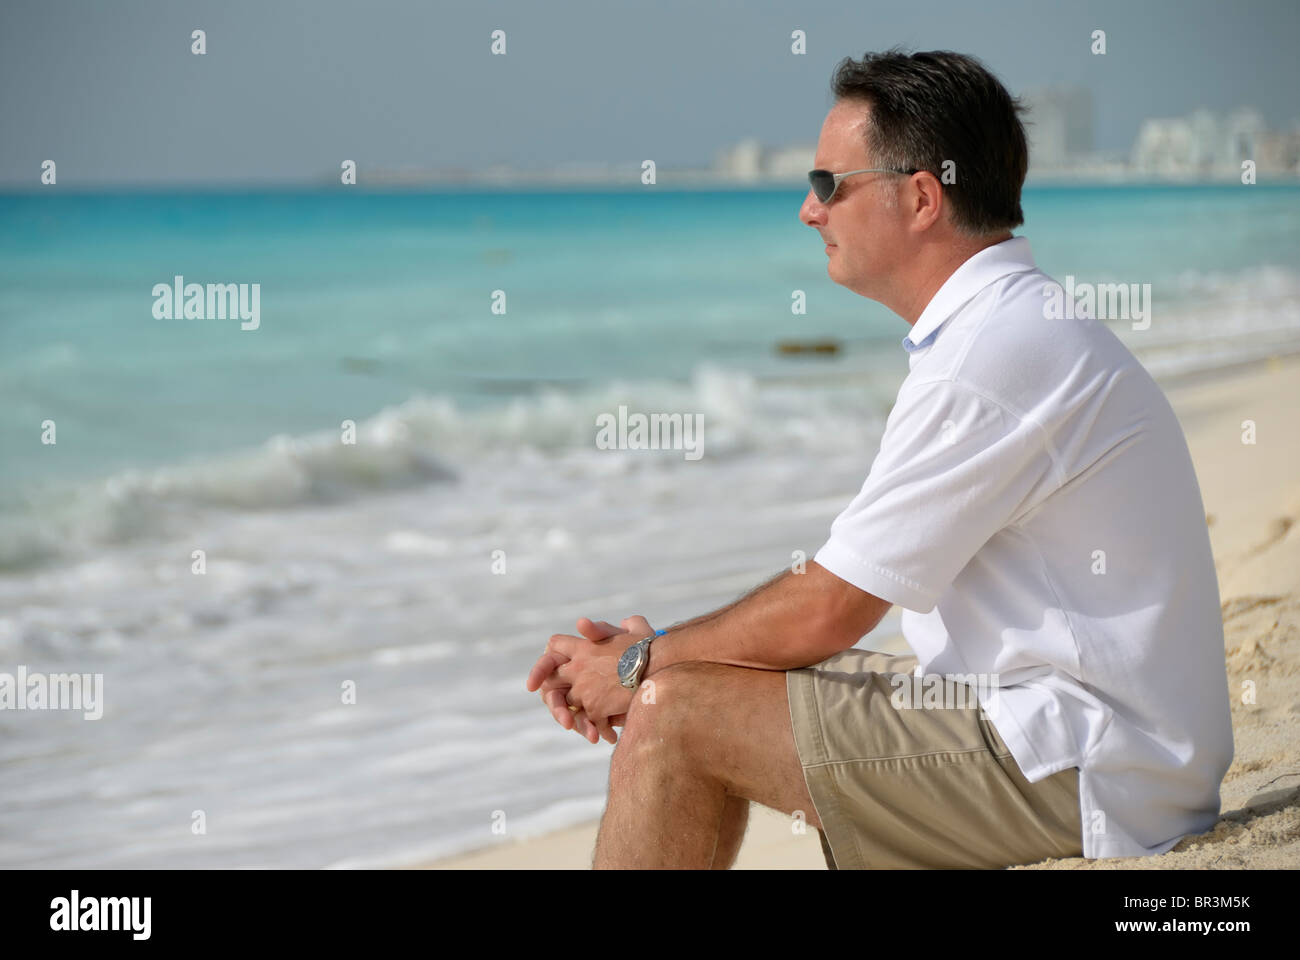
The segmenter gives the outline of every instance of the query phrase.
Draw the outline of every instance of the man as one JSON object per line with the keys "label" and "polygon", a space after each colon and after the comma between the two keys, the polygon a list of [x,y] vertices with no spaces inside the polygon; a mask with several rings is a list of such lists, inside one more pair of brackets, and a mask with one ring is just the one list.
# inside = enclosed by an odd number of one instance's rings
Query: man
{"label": "man", "polygon": [[[976,60],[952,53],[888,53],[840,63],[800,219],[825,240],[830,279],[892,309],[913,328],[903,340],[910,366],[865,483],[803,573],[785,573],[725,609],[654,634],[643,617],[612,625],[579,620],[580,636],[555,635],[528,679],[564,726],[617,741],[594,866],[728,868],[743,836],[750,800],[804,818],[819,830],[829,867],[993,867],[1063,856],[1109,857],[1161,854],[1183,836],[1212,828],[1233,750],[1217,583],[1199,488],[1177,418],[1152,378],[1103,323],[1044,309],[1060,286],[1036,268],[1027,241],[1010,233],[1023,222],[1019,196],[1029,161],[1018,105]],[[916,657],[896,658],[851,648],[894,604],[903,606],[902,631]],[[950,702],[953,690],[975,687],[980,703]]]}

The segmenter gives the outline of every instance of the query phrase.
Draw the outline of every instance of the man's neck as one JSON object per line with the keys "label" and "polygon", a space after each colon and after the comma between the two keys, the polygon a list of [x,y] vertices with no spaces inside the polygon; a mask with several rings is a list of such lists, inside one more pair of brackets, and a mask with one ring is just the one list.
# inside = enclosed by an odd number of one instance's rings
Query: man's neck
{"label": "man's neck", "polygon": [[902,289],[903,301],[893,310],[911,326],[915,324],[937,292],[959,267],[978,252],[1012,238],[1012,233],[1008,232],[990,237],[974,238],[970,242],[959,244],[946,244],[932,247],[930,255],[921,257],[915,270]]}

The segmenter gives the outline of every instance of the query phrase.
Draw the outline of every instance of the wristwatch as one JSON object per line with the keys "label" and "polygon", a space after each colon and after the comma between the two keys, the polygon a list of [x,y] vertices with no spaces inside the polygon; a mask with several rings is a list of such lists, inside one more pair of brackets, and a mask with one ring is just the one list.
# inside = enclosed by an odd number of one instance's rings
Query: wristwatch
{"label": "wristwatch", "polygon": [[618,661],[617,668],[619,682],[624,688],[635,689],[639,684],[648,664],[650,643],[657,637],[667,632],[661,629],[656,631],[654,635],[649,636],[634,643],[625,650]]}

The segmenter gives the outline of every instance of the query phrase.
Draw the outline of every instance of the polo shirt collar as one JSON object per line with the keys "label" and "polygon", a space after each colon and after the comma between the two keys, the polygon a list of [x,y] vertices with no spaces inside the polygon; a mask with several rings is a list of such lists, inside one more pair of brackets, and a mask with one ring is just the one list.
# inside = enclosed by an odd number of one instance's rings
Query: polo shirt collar
{"label": "polo shirt collar", "polygon": [[983,249],[964,261],[943,284],[931,299],[907,336],[902,339],[902,346],[909,352],[928,347],[935,339],[944,323],[986,286],[1008,275],[1037,269],[1028,241],[1025,237],[1014,237]]}

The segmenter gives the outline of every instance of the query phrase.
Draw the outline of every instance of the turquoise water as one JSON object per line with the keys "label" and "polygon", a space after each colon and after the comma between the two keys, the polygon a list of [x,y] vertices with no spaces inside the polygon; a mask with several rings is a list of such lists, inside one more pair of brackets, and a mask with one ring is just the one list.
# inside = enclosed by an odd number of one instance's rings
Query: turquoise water
{"label": "turquoise water", "polygon": [[[508,811],[511,839],[596,817],[606,797],[610,752],[557,727],[522,683],[547,638],[582,615],[613,621],[639,613],[659,627],[716,609],[818,547],[871,466],[890,401],[907,369],[902,320],[830,282],[818,237],[797,221],[798,191],[565,194],[38,194],[0,198],[0,668],[104,674],[103,722],[57,711],[0,712],[0,866],[60,868],[316,867],[414,863],[492,842],[494,811]],[[1300,189],[1118,186],[1027,191],[1025,230],[1042,267],[1062,281],[1150,283],[1155,301],[1150,331],[1121,333],[1146,365],[1170,371],[1223,364],[1247,351],[1294,349],[1300,340]],[[598,450],[593,419],[621,405],[704,417],[704,457],[688,462],[679,451]],[[261,329],[241,332],[238,320],[154,320],[152,288],[179,273],[191,282],[261,283]],[[845,349],[831,357],[782,357],[773,343],[792,336],[841,338]],[[196,842],[188,828],[191,810],[209,812],[211,832]],[[893,614],[868,639],[883,648],[898,625]],[[341,420],[357,421],[359,443],[340,444]],[[790,315],[793,289],[807,291],[808,315]],[[57,423],[57,445],[38,442],[44,419]],[[507,314],[490,312],[492,290],[507,291]],[[355,683],[357,703],[340,704],[341,683]]]}
{"label": "turquoise water", "polygon": [[[610,380],[686,379],[705,361],[767,377],[851,366],[897,368],[903,323],[884,308],[830,283],[817,236],[796,219],[803,192],[785,189],[745,191],[376,193],[356,192],[75,194],[66,192],[0,196],[0,455],[5,460],[0,496],[45,482],[241,449],[277,434],[296,435],[364,417],[418,394],[447,397],[462,410],[534,393],[542,386],[577,391]],[[1262,285],[1291,293],[1300,259],[1300,187],[1253,186],[1042,187],[1025,191],[1026,235],[1046,272],[1092,280],[1151,283],[1156,305],[1175,309],[1217,298],[1227,303]],[[188,282],[261,284],[261,329],[243,332],[235,320],[154,320],[152,287],[179,274]],[[801,336],[838,338],[846,347],[839,359],[780,357],[774,342]],[[808,315],[791,316],[790,297],[795,288],[808,292]],[[41,422],[57,423],[58,446],[38,444]],[[506,314],[492,313],[492,290],[506,292]]]}

